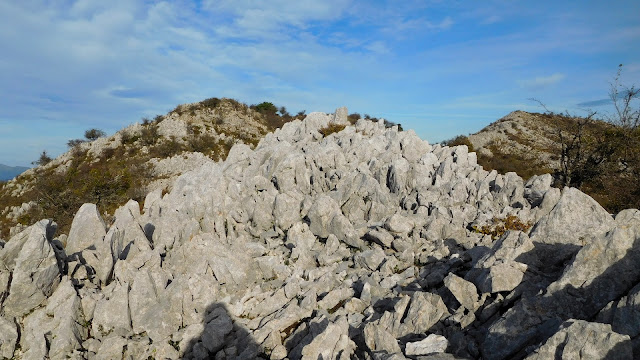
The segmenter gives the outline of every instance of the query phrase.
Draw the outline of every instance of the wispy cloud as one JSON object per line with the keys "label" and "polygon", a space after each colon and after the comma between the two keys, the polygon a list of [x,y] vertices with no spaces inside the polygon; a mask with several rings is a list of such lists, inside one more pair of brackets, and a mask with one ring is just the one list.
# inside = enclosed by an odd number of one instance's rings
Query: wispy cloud
{"label": "wispy cloud", "polygon": [[610,105],[612,104],[612,100],[610,99],[598,99],[600,100],[587,101],[576,104],[576,106],[584,108],[594,107]]}
{"label": "wispy cloud", "polygon": [[534,89],[541,89],[551,85],[556,84],[563,80],[566,76],[561,73],[555,73],[548,76],[541,76],[526,80],[519,81],[520,85],[527,88]]}
{"label": "wispy cloud", "polygon": [[[87,127],[99,127],[110,133],[142,117],[166,112],[178,104],[216,96],[234,97],[246,102],[273,101],[292,110],[331,111],[342,104],[372,115],[394,114],[424,137],[439,119],[462,119],[446,129],[453,131],[472,124],[473,117],[480,124],[523,106],[533,90],[562,104],[590,103],[582,99],[601,99],[604,94],[591,89],[606,89],[618,63],[625,63],[624,81],[631,84],[640,82],[637,60],[640,31],[636,18],[640,5],[630,2],[624,6],[598,5],[587,7],[574,4],[542,1],[535,4],[489,0],[476,4],[422,0],[392,1],[334,0],[322,1],[182,0],[178,1],[114,0],[107,3],[90,0],[49,1],[0,1],[0,49],[0,125],[12,122],[34,124],[48,137],[35,137],[26,129],[0,131],[0,164],[11,154],[26,165],[43,149],[64,151],[59,139],[79,137]],[[6,136],[16,143],[30,144],[27,152],[7,147]]]}

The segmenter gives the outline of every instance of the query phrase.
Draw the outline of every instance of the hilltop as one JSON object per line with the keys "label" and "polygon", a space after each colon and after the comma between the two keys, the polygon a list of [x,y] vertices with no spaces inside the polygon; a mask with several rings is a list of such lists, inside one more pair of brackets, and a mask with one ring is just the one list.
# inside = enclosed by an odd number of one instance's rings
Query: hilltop
{"label": "hilltop", "polygon": [[[612,213],[616,213],[626,208],[640,206],[640,185],[638,173],[640,165],[636,154],[640,154],[640,129],[635,130],[625,138],[625,130],[610,122],[595,119],[548,113],[531,113],[523,111],[514,111],[473,134],[466,136],[459,136],[444,143],[451,145],[466,145],[477,154],[478,161],[485,169],[496,170],[500,173],[515,172],[524,179],[528,179],[535,175],[552,174],[554,179],[553,186],[560,187],[567,185],[576,186],[591,196]],[[565,166],[574,167],[573,171],[581,176],[578,183],[563,184],[561,156],[564,150],[567,155]],[[564,137],[564,149],[562,140],[561,133]],[[626,167],[619,166],[622,161]]]}
{"label": "hilltop", "polygon": [[[252,148],[267,134],[294,120],[304,118],[305,112],[301,111],[294,115],[289,114],[286,109],[267,102],[250,106],[233,99],[223,98],[210,98],[199,102],[180,105],[165,115],[159,115],[152,119],[146,118],[121,130],[110,136],[99,136],[102,132],[95,128],[90,131],[96,138],[89,141],[77,139],[69,141],[70,150],[54,159],[49,159],[45,156],[40,165],[26,171],[16,178],[0,186],[0,239],[6,239],[43,218],[56,218],[59,233],[68,233],[75,212],[85,203],[94,203],[108,222],[113,219],[114,211],[132,198],[142,204],[146,195],[156,190],[166,193],[171,190],[176,178],[186,172],[200,167],[207,163],[224,160],[234,144],[245,144]],[[355,123],[361,116],[356,113],[348,115],[349,123]],[[365,120],[378,121],[368,115],[364,115]],[[388,128],[395,124],[382,120]]]}
{"label": "hilltop", "polygon": [[534,176],[526,182],[516,174],[485,170],[466,146],[430,145],[413,132],[362,119],[351,125],[344,107],[332,114],[311,113],[264,136],[255,146],[234,143],[224,161],[206,161],[178,177],[169,189],[157,188],[144,197],[143,203],[132,200],[115,210],[113,220],[104,219],[95,204],[85,203],[75,214],[68,234],[56,235],[57,225],[52,219],[41,220],[11,237],[0,249],[0,355],[10,358],[187,359],[545,359],[560,355],[563,359],[588,358],[626,359],[639,356],[640,323],[636,317],[640,280],[640,211],[629,209],[612,216],[590,197],[574,188],[553,189],[551,175]]}
{"label": "hilltop", "polygon": [[211,98],[197,103],[179,105],[167,114],[133,124],[109,136],[101,137],[93,141],[70,141],[70,150],[51,161],[26,171],[0,188],[0,238],[6,238],[42,218],[56,218],[61,232],[68,232],[73,215],[84,202],[96,203],[104,216],[112,216],[114,210],[131,199],[142,201],[147,193],[154,190],[169,191],[175,179],[183,173],[207,163],[224,159],[234,143],[245,143],[253,148],[264,135],[295,118],[284,111],[280,114],[272,103],[265,103],[260,107],[251,107],[232,99]]}

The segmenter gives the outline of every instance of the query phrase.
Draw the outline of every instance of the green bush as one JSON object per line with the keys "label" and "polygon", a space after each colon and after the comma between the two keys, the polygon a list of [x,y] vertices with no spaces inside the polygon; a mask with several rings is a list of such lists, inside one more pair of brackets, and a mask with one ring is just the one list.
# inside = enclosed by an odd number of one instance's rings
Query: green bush
{"label": "green bush", "polygon": [[273,103],[269,102],[262,102],[261,104],[255,105],[254,110],[264,114],[276,113],[278,109],[277,108]]}
{"label": "green bush", "polygon": [[209,98],[204,100],[200,102],[201,105],[206,108],[215,109],[222,102],[219,98],[213,97],[214,98]]}
{"label": "green bush", "polygon": [[39,159],[31,163],[34,165],[39,166],[43,166],[49,163],[53,160],[47,153],[48,152],[44,151],[40,154]]}
{"label": "green bush", "polygon": [[85,140],[81,139],[72,139],[67,142],[67,145],[69,148],[73,148],[77,146],[86,142]]}
{"label": "green bush", "polygon": [[473,152],[474,150],[473,144],[472,144],[467,136],[461,135],[459,135],[451,139],[443,141],[442,144],[446,146],[452,147],[454,146],[465,145],[469,148],[469,152]]}
{"label": "green bush", "polygon": [[171,138],[158,143],[152,148],[150,149],[150,153],[153,157],[166,158],[182,153],[184,150],[184,145],[177,141],[175,137],[172,136]]}
{"label": "green bush", "polygon": [[140,134],[140,138],[143,144],[148,146],[153,145],[156,143],[159,137],[158,128],[157,124],[153,123],[150,123],[141,130]]}
{"label": "green bush", "polygon": [[87,140],[92,141],[93,141],[101,137],[105,137],[106,135],[107,134],[103,131],[98,129],[93,128],[93,129],[86,130],[84,135]]}

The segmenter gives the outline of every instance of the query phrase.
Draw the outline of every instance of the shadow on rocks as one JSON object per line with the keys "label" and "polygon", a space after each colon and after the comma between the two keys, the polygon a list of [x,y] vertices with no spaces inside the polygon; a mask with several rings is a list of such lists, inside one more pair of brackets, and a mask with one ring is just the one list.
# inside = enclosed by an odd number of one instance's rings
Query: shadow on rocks
{"label": "shadow on rocks", "polygon": [[[580,288],[569,284],[551,294],[540,294],[528,297],[522,297],[509,312],[492,324],[485,339],[482,352],[485,359],[517,359],[524,358],[539,345],[545,343],[560,327],[564,321],[572,319],[596,322],[611,323],[613,319],[597,319],[598,315],[609,303],[627,295],[633,287],[640,283],[640,269],[637,265],[640,261],[640,239],[636,239],[623,258],[614,263],[598,276]],[[617,359],[629,349],[629,341],[616,344],[611,351],[603,350],[602,358]],[[640,325],[636,325],[635,342],[637,344]],[[626,311],[640,311],[639,305],[629,305],[633,308]],[[614,320],[613,331],[624,333],[619,331]],[[535,255],[540,256],[551,249],[544,249],[544,252]],[[551,281],[558,273],[553,271]],[[621,320],[628,323],[634,319]],[[562,274],[567,276],[567,270]]]}
{"label": "shadow on rocks", "polygon": [[[242,325],[233,319],[225,303],[214,303],[207,308],[204,315],[204,320],[203,324],[192,325],[184,329],[183,339],[190,338],[184,350],[178,349],[182,355],[182,359],[202,360],[203,359],[236,359],[240,360],[259,359],[268,359],[268,356],[260,352],[260,347],[252,337],[250,332]],[[178,343],[174,343],[174,347],[179,347]]]}

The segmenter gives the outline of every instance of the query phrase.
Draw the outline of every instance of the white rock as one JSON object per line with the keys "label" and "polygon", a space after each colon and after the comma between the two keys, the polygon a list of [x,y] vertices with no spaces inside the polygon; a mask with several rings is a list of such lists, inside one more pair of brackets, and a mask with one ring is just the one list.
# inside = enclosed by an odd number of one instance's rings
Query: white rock
{"label": "white rock", "polygon": [[431,334],[424,339],[418,342],[411,342],[406,344],[405,354],[409,356],[426,355],[445,352],[448,346],[448,340],[443,336],[438,335],[434,334]]}

